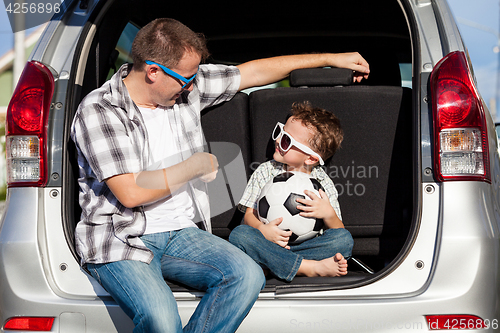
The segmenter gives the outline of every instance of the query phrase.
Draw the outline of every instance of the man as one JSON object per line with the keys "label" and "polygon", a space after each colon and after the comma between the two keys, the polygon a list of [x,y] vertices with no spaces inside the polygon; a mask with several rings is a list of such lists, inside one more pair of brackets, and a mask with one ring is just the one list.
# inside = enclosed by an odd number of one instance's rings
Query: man
{"label": "man", "polygon": [[132,47],[133,64],[124,65],[108,82],[85,97],[76,113],[72,128],[72,138],[76,144],[79,157],[82,216],[75,233],[77,250],[92,275],[110,294],[135,324],[134,332],[181,332],[182,327],[175,299],[164,279],[175,281],[206,292],[183,331],[196,332],[234,332],[248,313],[265,283],[261,268],[240,250],[210,233],[208,202],[205,183],[214,179],[218,166],[216,157],[205,152],[200,122],[200,110],[230,99],[240,90],[279,81],[296,68],[331,66],[349,68],[355,71],[357,81],[367,76],[369,71],[367,62],[357,53],[289,56],[252,61],[238,66],[200,65],[208,54],[203,38],[179,22],[171,19],[157,19],[138,31]]}

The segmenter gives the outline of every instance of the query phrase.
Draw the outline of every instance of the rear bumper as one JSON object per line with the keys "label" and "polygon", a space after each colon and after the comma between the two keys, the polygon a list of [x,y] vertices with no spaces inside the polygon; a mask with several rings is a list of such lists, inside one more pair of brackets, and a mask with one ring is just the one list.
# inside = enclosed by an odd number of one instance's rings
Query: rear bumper
{"label": "rear bumper", "polygon": [[[478,316],[491,323],[500,319],[498,280],[499,235],[498,220],[490,185],[479,183],[458,183],[434,184],[436,191],[431,194],[424,193],[420,224],[417,235],[398,263],[372,283],[340,290],[308,291],[284,293],[264,291],[238,332],[254,332],[265,327],[265,331],[326,332],[385,332],[393,330],[428,331],[425,315],[448,314],[469,314]],[[79,269],[68,275],[61,271],[55,273],[53,267],[59,267],[59,256],[52,257],[47,235],[51,230],[45,228],[44,223],[51,224],[46,211],[50,211],[52,218],[60,224],[54,213],[45,189],[15,189],[10,192],[0,234],[0,318],[3,323],[12,316],[55,316],[53,331],[66,332],[126,332],[131,330],[132,322],[114,302]],[[182,321],[186,323],[197,305],[202,293],[186,292],[175,292]],[[64,292],[65,285],[77,290],[81,285],[86,291],[78,295]],[[59,252],[66,251],[64,242],[58,242]],[[63,289],[58,286],[60,279],[64,279]],[[416,267],[416,261],[422,262],[424,266]],[[76,261],[68,263],[71,270]],[[45,209],[37,206],[43,201]],[[496,331],[492,328],[480,332]],[[95,286],[91,293],[88,286]],[[83,286],[81,282],[86,280],[87,285]]]}

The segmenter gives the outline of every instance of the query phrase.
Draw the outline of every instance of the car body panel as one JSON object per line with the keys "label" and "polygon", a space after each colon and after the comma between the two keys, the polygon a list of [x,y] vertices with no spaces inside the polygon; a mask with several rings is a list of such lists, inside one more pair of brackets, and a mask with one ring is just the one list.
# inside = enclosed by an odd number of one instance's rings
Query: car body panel
{"label": "car body panel", "polygon": [[[415,117],[415,159],[414,176],[416,184],[412,227],[402,253],[370,279],[342,288],[329,288],[318,290],[290,290],[286,292],[264,290],[238,332],[253,332],[265,326],[265,331],[322,332],[385,332],[397,329],[416,331],[427,330],[426,314],[472,314],[488,320],[500,319],[499,285],[500,221],[500,163],[497,138],[491,116],[486,111],[492,179],[491,183],[467,181],[436,182],[432,175],[433,142],[432,103],[428,87],[429,74],[438,61],[451,51],[466,51],[448,4],[443,0],[401,0],[408,24],[417,26],[410,29],[413,52],[413,90]],[[45,188],[9,188],[6,210],[0,224],[0,314],[3,321],[10,317],[23,315],[55,317],[53,332],[129,332],[134,325],[103,288],[82,268],[67,242],[64,228],[66,204],[61,175],[65,172],[64,157],[68,127],[66,108],[72,97],[66,94],[72,82],[81,87],[88,53],[100,19],[92,10],[102,7],[102,1],[89,1],[89,8],[80,9],[78,0],[66,3],[71,13],[49,23],[29,58],[47,64],[54,75],[56,82],[49,128],[50,138],[49,183]],[[203,293],[195,291],[174,291],[183,323],[188,321]],[[491,327],[487,330],[468,330],[474,332],[496,331]]]}

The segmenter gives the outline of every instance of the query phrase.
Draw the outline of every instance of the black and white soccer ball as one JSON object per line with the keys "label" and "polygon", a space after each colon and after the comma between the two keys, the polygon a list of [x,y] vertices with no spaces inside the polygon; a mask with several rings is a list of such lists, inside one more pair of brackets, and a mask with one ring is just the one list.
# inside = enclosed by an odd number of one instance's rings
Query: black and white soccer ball
{"label": "black and white soccer ball", "polygon": [[296,201],[297,198],[311,199],[305,195],[304,190],[309,190],[319,196],[319,189],[325,190],[321,186],[318,180],[305,173],[299,172],[286,172],[276,176],[267,183],[262,189],[257,202],[257,208],[259,219],[266,224],[277,218],[282,217],[283,221],[279,226],[280,229],[293,231],[289,239],[289,244],[298,244],[304,241],[315,237],[323,227],[324,223],[322,219],[310,218],[299,215],[301,211],[296,207],[301,204]]}

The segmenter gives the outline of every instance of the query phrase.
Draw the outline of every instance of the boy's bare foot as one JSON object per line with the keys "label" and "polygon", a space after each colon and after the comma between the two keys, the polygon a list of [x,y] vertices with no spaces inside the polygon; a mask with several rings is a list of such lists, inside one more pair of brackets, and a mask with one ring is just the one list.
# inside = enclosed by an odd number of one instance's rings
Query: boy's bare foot
{"label": "boy's bare foot", "polygon": [[333,257],[328,258],[318,261],[312,260],[308,260],[304,259],[301,264],[297,273],[297,275],[312,277],[318,276],[325,277],[329,277],[342,276],[347,274],[347,261],[339,252]]}

